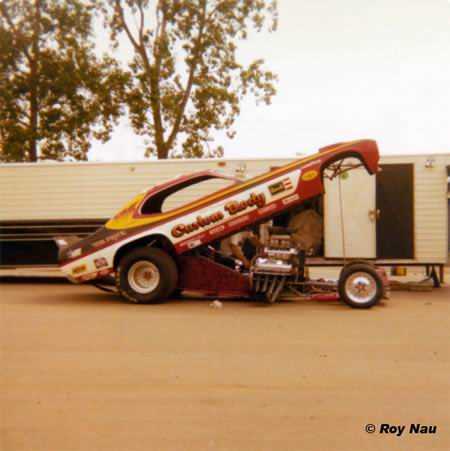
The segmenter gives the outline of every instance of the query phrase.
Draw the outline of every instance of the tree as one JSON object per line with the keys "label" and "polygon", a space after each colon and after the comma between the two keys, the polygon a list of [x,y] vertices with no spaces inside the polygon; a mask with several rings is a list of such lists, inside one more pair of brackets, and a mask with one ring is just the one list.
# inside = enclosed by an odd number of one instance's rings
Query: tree
{"label": "tree", "polygon": [[41,158],[60,159],[66,158],[85,159],[92,138],[104,140],[108,139],[114,123],[121,114],[121,104],[127,77],[112,58],[106,56],[98,57],[94,54],[92,20],[93,6],[82,0],[0,0],[0,136],[3,143],[0,160],[7,161],[36,161]]}
{"label": "tree", "polygon": [[259,100],[268,104],[275,93],[274,83],[276,78],[273,73],[263,68],[264,60],[258,59],[247,65],[237,62],[237,42],[246,38],[250,30],[259,31],[267,27],[271,31],[276,28],[276,1],[255,0],[159,0],[154,2],[154,8],[149,0],[104,0],[103,9],[112,32],[111,36],[115,45],[119,46],[119,36],[125,34],[134,51],[130,66],[133,77],[127,97],[131,121],[136,132],[150,138],[147,154],[163,158],[181,156],[192,157],[220,155],[224,152],[220,147],[211,149],[209,145],[214,130],[227,130],[228,137],[234,137],[231,127],[240,111],[240,104],[246,94],[251,93]]}

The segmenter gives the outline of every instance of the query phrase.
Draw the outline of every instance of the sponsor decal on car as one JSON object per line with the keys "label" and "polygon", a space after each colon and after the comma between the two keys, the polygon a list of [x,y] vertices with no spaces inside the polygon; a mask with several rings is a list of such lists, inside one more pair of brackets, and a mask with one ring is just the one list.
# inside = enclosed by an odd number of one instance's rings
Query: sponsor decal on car
{"label": "sponsor decal on car", "polygon": [[282,182],[285,189],[288,190],[292,189],[293,187],[291,179],[289,177],[284,179],[283,178]]}
{"label": "sponsor decal on car", "polygon": [[280,193],[285,191],[286,188],[285,187],[281,181],[278,182],[268,186],[270,192],[273,196]]}
{"label": "sponsor decal on car", "polygon": [[84,264],[76,266],[72,270],[72,274],[74,275],[78,275],[86,271],[87,270],[87,266]]}
{"label": "sponsor decal on car", "polygon": [[101,257],[94,260],[95,267],[98,269],[108,266],[107,258]]}
{"label": "sponsor decal on car", "polygon": [[221,221],[224,217],[224,214],[220,211],[218,211],[206,216],[197,216],[196,221],[188,224],[178,224],[173,227],[171,231],[172,237],[179,238],[187,234],[208,226],[211,224]]}
{"label": "sponsor decal on car", "polygon": [[218,222],[222,221],[225,217],[225,212],[232,216],[233,216],[252,207],[262,208],[266,203],[266,199],[264,193],[256,193],[252,192],[247,199],[239,201],[235,200],[227,202],[223,208],[226,211],[217,211],[209,215],[203,216],[198,216],[195,221],[187,224],[176,224],[171,230],[171,235],[176,238],[180,238],[187,234],[194,232]]}
{"label": "sponsor decal on car", "polygon": [[285,191],[291,190],[293,187],[291,179],[287,177],[269,186],[268,188],[272,196],[274,196],[281,193]]}
{"label": "sponsor decal on car", "polygon": [[234,215],[251,207],[255,206],[259,208],[263,207],[266,203],[266,199],[264,193],[254,193],[252,192],[248,199],[240,201],[231,201],[226,204],[224,208],[230,215]]}
{"label": "sponsor decal on car", "polygon": [[315,179],[319,174],[317,170],[310,170],[306,172],[301,177],[303,181],[311,181]]}

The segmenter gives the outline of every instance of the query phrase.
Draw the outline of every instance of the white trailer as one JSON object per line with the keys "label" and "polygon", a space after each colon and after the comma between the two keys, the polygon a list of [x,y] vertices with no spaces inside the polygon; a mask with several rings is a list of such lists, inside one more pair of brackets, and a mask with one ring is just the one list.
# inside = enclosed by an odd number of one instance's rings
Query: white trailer
{"label": "white trailer", "polygon": [[[155,185],[187,173],[209,169],[213,169],[232,175],[255,175],[264,171],[273,164],[278,164],[278,160],[238,159],[219,160],[215,159],[192,159],[186,160],[176,159],[157,161],[104,163],[90,162],[68,163],[0,164],[0,266],[4,267],[56,265],[57,257],[57,248],[54,242],[54,236],[74,235],[83,236],[92,232],[102,225],[126,203],[138,193]],[[172,205],[189,201],[217,188],[218,180],[196,185],[179,193],[176,197],[170,200]]]}
{"label": "white trailer", "polygon": [[[363,171],[353,171],[348,179],[332,184],[328,182],[324,202],[324,255],[326,259],[341,258],[356,258],[375,259],[378,264],[393,265],[416,265],[425,266],[428,272],[434,275],[436,266],[440,271],[440,279],[443,280],[443,268],[449,258],[448,172],[450,167],[450,154],[390,155],[381,156],[381,171],[376,178],[366,177]],[[342,216],[346,220],[342,224]]]}
{"label": "white trailer", "polygon": [[[55,235],[83,235],[91,232],[102,224],[135,194],[151,186],[185,173],[208,169],[218,170],[225,173],[250,177],[286,163],[290,159],[201,159],[114,163],[98,163],[90,162],[70,163],[0,164],[0,265],[12,266],[56,263],[56,248],[52,240]],[[326,183],[326,192],[323,199],[324,237],[323,256],[314,263],[320,265],[339,265],[345,257],[371,259],[386,265],[421,265],[430,268],[442,267],[448,260],[448,204],[447,171],[450,166],[450,154],[424,155],[385,155],[381,159],[383,171],[375,177],[366,176],[363,170],[351,172],[349,178]],[[206,183],[181,192],[171,200],[172,206],[206,194],[218,186]]]}

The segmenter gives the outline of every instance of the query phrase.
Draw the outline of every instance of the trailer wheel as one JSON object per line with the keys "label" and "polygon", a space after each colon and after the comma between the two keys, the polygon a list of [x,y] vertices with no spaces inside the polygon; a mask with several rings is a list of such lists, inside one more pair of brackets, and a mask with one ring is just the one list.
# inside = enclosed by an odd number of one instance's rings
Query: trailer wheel
{"label": "trailer wheel", "polygon": [[178,272],[175,262],[170,255],[160,249],[147,247],[135,249],[127,254],[120,260],[116,273],[116,286],[122,296],[132,302],[146,304],[163,302],[175,289],[177,284]]}
{"label": "trailer wheel", "polygon": [[354,308],[370,308],[379,302],[383,295],[383,283],[380,277],[372,265],[364,263],[354,264],[343,268],[340,275],[338,283],[338,290],[340,299],[348,305]]}

